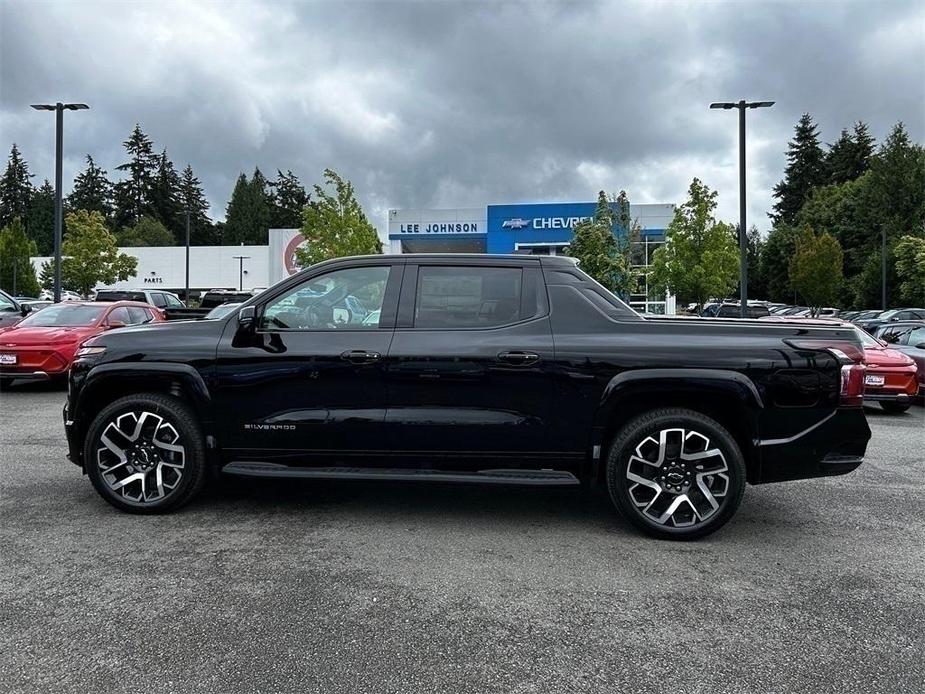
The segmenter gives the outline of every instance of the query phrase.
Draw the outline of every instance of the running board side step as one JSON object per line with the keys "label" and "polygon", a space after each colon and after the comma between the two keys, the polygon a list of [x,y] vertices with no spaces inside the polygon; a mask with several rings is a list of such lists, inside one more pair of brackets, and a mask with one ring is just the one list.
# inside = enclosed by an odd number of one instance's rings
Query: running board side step
{"label": "running board side step", "polygon": [[221,471],[226,474],[243,477],[306,479],[334,479],[412,481],[542,486],[580,486],[579,480],[570,472],[545,470],[495,469],[476,472],[451,472],[422,469],[343,467],[294,467],[276,463],[250,462],[233,462],[224,466]]}

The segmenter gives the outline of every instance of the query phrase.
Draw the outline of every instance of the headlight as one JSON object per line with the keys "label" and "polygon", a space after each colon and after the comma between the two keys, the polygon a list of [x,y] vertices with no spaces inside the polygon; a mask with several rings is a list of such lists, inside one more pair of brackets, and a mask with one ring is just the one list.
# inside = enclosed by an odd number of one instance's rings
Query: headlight
{"label": "headlight", "polygon": [[103,354],[106,350],[106,348],[102,346],[85,346],[79,348],[76,353],[76,357],[82,357],[99,355]]}

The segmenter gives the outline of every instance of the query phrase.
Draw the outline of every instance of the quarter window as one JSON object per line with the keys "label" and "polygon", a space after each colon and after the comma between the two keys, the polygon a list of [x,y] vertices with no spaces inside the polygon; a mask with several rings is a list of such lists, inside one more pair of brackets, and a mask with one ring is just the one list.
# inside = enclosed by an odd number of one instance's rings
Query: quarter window
{"label": "quarter window", "polygon": [[418,273],[414,326],[420,328],[443,329],[482,327],[493,327],[509,324],[531,316],[522,316],[521,303],[523,272],[521,268],[487,267],[448,267],[420,266]]}
{"label": "quarter window", "polygon": [[383,300],[390,271],[390,267],[359,267],[336,271],[308,280],[267,305],[261,319],[261,327],[265,330],[366,330],[378,328]]}

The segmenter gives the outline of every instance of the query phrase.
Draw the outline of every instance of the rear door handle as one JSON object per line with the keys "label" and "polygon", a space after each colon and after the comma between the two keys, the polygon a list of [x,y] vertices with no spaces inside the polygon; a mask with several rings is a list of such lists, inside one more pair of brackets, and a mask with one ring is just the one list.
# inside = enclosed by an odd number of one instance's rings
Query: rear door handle
{"label": "rear door handle", "polygon": [[364,350],[349,350],[341,353],[341,358],[346,361],[357,364],[370,363],[375,362],[381,359],[381,354],[377,352],[373,352]]}
{"label": "rear door handle", "polygon": [[539,360],[539,355],[535,353],[522,351],[510,351],[506,352],[503,352],[498,355],[498,359],[506,363],[514,365],[524,365],[531,364]]}

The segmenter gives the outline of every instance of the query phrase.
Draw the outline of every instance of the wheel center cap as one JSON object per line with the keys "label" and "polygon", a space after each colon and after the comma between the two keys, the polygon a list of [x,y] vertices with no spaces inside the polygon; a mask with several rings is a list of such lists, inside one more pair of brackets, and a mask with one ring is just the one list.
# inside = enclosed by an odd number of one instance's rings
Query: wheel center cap
{"label": "wheel center cap", "polygon": [[672,470],[667,475],[667,479],[670,483],[675,484],[679,484],[683,482],[686,476],[681,472]]}

